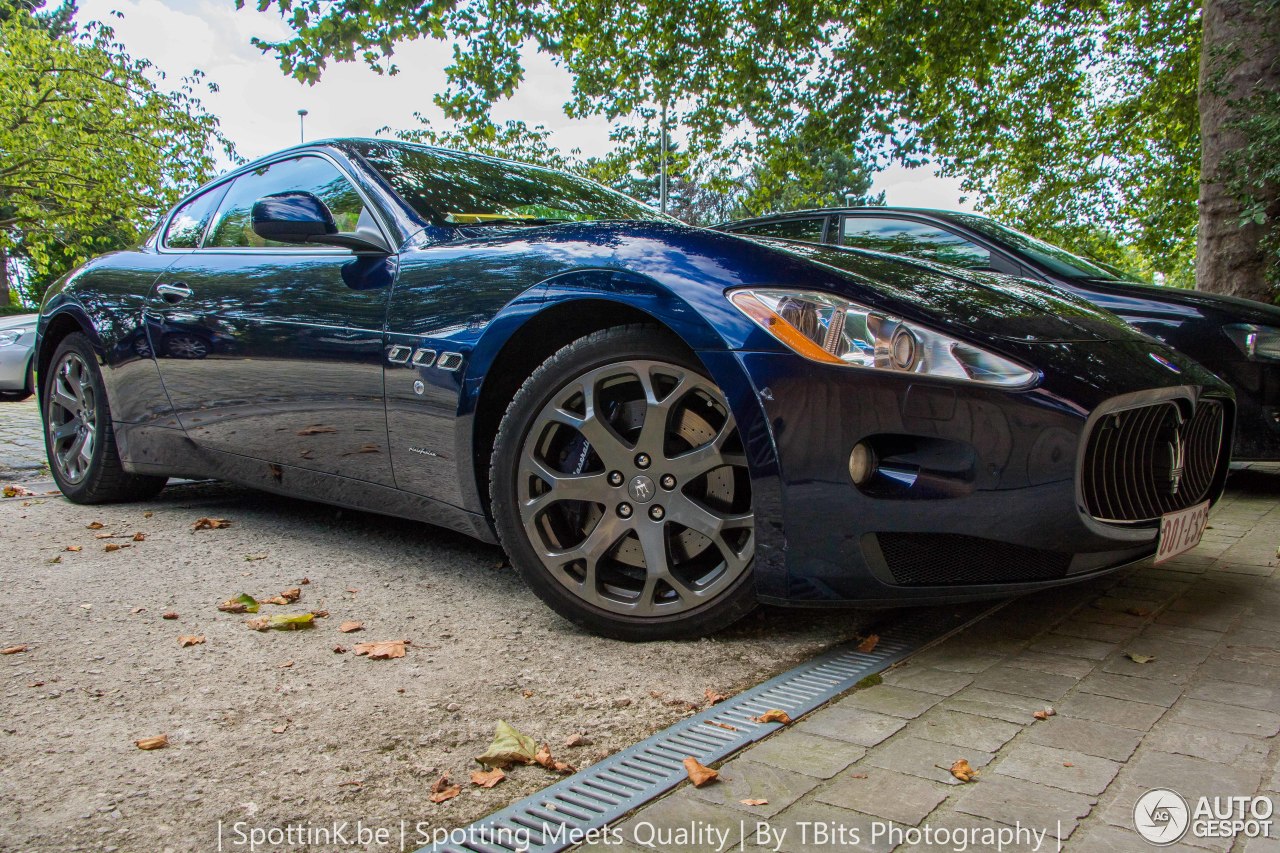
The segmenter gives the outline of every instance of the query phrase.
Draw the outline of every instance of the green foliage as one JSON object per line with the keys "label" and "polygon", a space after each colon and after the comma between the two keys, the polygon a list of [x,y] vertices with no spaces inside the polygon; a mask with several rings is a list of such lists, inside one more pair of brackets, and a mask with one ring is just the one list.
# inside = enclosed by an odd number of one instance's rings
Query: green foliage
{"label": "green foliage", "polygon": [[181,80],[174,91],[163,91],[155,81],[164,79],[147,61],[132,59],[114,39],[111,28],[95,22],[72,34],[57,34],[24,8],[12,10],[0,26],[0,106],[0,247],[6,272],[0,290],[14,277],[28,304],[37,304],[47,283],[71,266],[95,254],[133,243],[179,196],[213,175],[219,153],[235,157],[230,144],[219,133],[217,120],[202,108],[195,90],[205,84],[199,72]]}
{"label": "green foliage", "polygon": [[[1199,141],[1196,83],[1200,41],[1199,4],[1193,0],[1089,0],[1074,4],[1047,4],[1032,0],[847,0],[789,4],[766,0],[660,0],[626,5],[580,0],[530,4],[491,0],[304,0],[260,0],[259,8],[279,7],[297,36],[258,45],[277,54],[286,73],[314,81],[330,60],[364,60],[394,74],[394,44],[417,36],[456,42],[447,90],[435,99],[451,118],[468,121],[484,117],[493,101],[510,95],[523,79],[520,51],[529,42],[570,72],[574,86],[567,113],[632,119],[658,103],[669,103],[694,155],[747,153],[755,163],[770,163],[776,141],[812,137],[843,158],[892,157],[910,165],[931,161],[964,180],[984,210],[1023,229],[1113,262],[1189,281],[1196,237]],[[814,177],[841,168],[838,162],[809,164],[798,173]],[[775,175],[792,174],[804,156],[792,150]],[[796,187],[798,204],[827,192]],[[769,199],[791,198],[763,188]]]}

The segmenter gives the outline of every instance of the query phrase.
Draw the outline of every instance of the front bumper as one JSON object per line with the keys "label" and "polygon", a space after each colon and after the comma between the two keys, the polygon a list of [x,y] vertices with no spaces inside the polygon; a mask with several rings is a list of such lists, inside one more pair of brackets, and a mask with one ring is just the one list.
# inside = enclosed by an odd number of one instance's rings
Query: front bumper
{"label": "front bumper", "polygon": [[[748,379],[752,400],[730,396],[751,459],[757,519],[757,582],[760,598],[796,605],[840,604],[891,605],[1006,595],[1077,580],[1149,557],[1155,550],[1159,521],[1102,524],[1087,515],[1078,488],[1078,464],[1091,413],[1117,397],[1199,395],[1205,388],[1231,409],[1230,391],[1211,375],[1187,361],[1178,375],[1148,359],[1149,346],[1130,343],[1060,344],[1056,352],[1028,352],[1025,362],[1041,365],[1046,378],[1035,390],[1014,392],[815,364],[787,352],[728,353]],[[847,468],[851,449],[862,440],[872,443],[895,475],[855,487]],[[1207,497],[1217,499],[1225,478],[1226,454]],[[721,363],[712,373],[723,374],[730,365]],[[756,468],[771,456],[775,464]]]}
{"label": "front bumper", "polygon": [[14,391],[24,389],[27,378],[27,369],[33,354],[34,340],[34,332],[28,332],[22,336],[16,344],[0,347],[0,391]]}

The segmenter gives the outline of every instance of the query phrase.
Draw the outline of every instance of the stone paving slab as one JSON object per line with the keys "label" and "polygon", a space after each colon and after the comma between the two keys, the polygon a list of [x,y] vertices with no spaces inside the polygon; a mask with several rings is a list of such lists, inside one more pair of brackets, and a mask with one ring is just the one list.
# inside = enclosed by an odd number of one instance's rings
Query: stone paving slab
{"label": "stone paving slab", "polygon": [[18,402],[0,402],[0,484],[20,483],[46,478],[48,471],[40,424],[39,409],[34,397]]}
{"label": "stone paving slab", "polygon": [[[747,839],[743,849],[921,851],[953,848],[926,843],[919,833],[940,828],[971,833],[1032,827],[1050,830],[1048,850],[1056,849],[1059,826],[1065,850],[1142,851],[1154,849],[1135,831],[1134,806],[1140,794],[1165,786],[1189,798],[1280,794],[1280,466],[1253,465],[1215,508],[1203,545],[1159,567],[1139,566],[1099,580],[1019,599],[967,630],[883,673],[883,683],[853,691],[725,764],[735,773],[758,768],[759,781],[732,781],[719,791],[682,789],[635,816],[682,822],[752,816],[774,830],[787,829],[788,838]],[[1280,851],[1280,816],[1268,839],[1186,837],[1166,850]],[[975,782],[962,783],[946,770],[960,757],[979,772]],[[744,806],[749,791],[769,796],[769,806]],[[796,832],[804,827],[826,827],[822,842]],[[1033,850],[1023,839],[1002,849]],[[1038,722],[1032,714],[1048,708],[1054,715]],[[993,849],[973,840],[969,850]]]}

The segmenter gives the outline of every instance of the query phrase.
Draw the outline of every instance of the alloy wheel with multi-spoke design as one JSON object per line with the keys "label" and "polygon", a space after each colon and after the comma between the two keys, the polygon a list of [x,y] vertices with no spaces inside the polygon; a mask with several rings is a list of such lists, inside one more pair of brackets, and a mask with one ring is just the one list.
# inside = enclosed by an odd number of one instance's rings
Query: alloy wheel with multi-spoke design
{"label": "alloy wheel with multi-spoke design", "polygon": [[645,618],[682,614],[719,598],[749,569],[754,553],[754,523],[745,455],[727,401],[714,383],[693,369],[661,360],[629,360],[586,370],[559,387],[532,420],[519,449],[516,486],[520,524],[543,567],[562,587],[584,603],[614,614]]}
{"label": "alloy wheel with multi-spoke design", "polygon": [[99,409],[96,389],[90,367],[81,355],[75,352],[67,352],[55,366],[46,401],[46,427],[49,439],[50,459],[62,479],[71,484],[79,483],[89,474],[99,433]]}

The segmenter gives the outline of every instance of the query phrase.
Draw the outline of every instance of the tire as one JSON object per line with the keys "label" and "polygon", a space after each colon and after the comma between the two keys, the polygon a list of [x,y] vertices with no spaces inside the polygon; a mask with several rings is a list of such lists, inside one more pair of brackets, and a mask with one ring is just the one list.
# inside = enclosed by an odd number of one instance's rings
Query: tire
{"label": "tire", "polygon": [[594,632],[622,640],[645,641],[703,636],[728,626],[755,609],[754,520],[745,455],[726,399],[689,352],[656,327],[632,325],[595,332],[560,349],[523,383],[500,423],[491,461],[490,488],[495,523],[503,546],[533,591],[557,613]]}
{"label": "tire", "polygon": [[144,500],[156,495],[167,482],[167,477],[132,474],[124,470],[119,457],[112,425],[110,409],[96,355],[87,337],[80,333],[72,333],[59,344],[46,372],[42,376],[41,405],[47,455],[51,472],[60,490],[72,502],[86,504]]}

